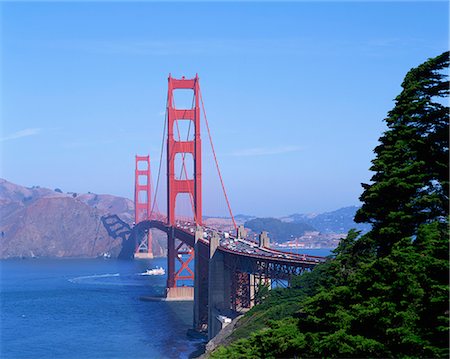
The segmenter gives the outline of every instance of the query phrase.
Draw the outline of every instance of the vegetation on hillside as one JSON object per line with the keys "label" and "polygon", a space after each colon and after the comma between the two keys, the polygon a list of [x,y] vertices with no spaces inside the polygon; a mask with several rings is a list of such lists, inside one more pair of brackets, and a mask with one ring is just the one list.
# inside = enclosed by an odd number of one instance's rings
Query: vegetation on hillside
{"label": "vegetation on hillside", "polygon": [[354,217],[359,207],[355,206],[350,206],[348,207],[344,207],[330,212],[326,212],[315,215],[307,214],[293,214],[288,217],[287,218],[295,222],[302,222],[310,225],[320,232],[325,234],[330,233],[345,233],[352,229],[360,230],[363,234],[367,232],[371,229],[371,225],[366,223],[354,223]]}
{"label": "vegetation on hillside", "polygon": [[250,229],[256,233],[263,231],[268,231],[271,239],[276,242],[284,242],[296,237],[302,236],[306,231],[315,231],[315,228],[307,224],[298,222],[284,222],[278,219],[274,218],[256,218],[245,222],[244,226]]}
{"label": "vegetation on hillside", "polygon": [[221,347],[212,354],[213,358],[339,357],[424,357],[443,358],[449,356],[449,294],[448,161],[449,108],[443,104],[449,93],[447,74],[450,55],[446,52],[409,71],[402,85],[403,90],[396,100],[395,106],[385,119],[388,129],[381,138],[371,169],[374,173],[371,184],[363,184],[362,205],[355,220],[372,224],[372,230],[363,236],[352,230],[335,251],[333,259],[296,279],[291,289],[277,290],[268,294],[266,301],[249,312],[234,336],[239,339],[227,347]]}

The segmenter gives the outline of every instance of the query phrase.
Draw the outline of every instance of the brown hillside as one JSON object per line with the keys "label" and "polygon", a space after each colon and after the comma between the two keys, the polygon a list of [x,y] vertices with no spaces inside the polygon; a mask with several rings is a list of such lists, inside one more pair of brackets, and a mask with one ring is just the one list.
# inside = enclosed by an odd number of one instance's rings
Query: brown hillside
{"label": "brown hillside", "polygon": [[[118,215],[121,220],[131,225],[133,221],[133,202],[126,198],[109,195],[92,193],[76,195],[69,193],[61,193],[45,188],[34,187],[28,188],[0,179],[0,258],[45,256],[46,257],[96,257],[108,252],[114,257],[120,252],[122,239],[109,236],[101,218],[108,215]],[[154,255],[162,255],[166,254],[165,243],[165,236],[160,233],[154,233]]]}
{"label": "brown hillside", "polygon": [[35,201],[31,204],[16,211],[9,217],[7,222],[0,225],[2,246],[0,254],[2,258],[13,257],[30,257],[35,256],[58,257],[95,257],[107,252],[117,254],[120,249],[120,242],[109,237],[101,222],[101,213],[82,202],[68,197],[56,197],[52,198],[42,198]]}

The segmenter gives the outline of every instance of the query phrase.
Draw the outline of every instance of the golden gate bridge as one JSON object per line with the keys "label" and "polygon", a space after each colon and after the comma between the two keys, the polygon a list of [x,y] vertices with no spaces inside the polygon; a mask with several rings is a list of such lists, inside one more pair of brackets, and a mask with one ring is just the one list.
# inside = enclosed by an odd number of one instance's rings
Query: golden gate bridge
{"label": "golden gate bridge", "polygon": [[[162,146],[156,186],[153,190],[149,156],[135,156],[135,223],[122,250],[121,257],[134,258],[153,258],[151,229],[157,229],[167,234],[167,271],[166,300],[194,299],[194,329],[201,331],[207,330],[209,339],[213,338],[232,317],[256,304],[258,290],[263,286],[270,288],[273,281],[284,281],[289,284],[292,277],[312,268],[326,259],[322,257],[289,253],[270,248],[270,240],[266,232],[259,233],[257,240],[249,238],[243,226],[237,226],[228,198],[217,160],[201,93],[198,75],[191,79],[184,78],[177,79],[169,75],[165,121]],[[208,226],[203,222],[202,201],[202,159],[201,120],[204,119],[220,183],[234,230],[226,231]],[[161,212],[155,199],[160,188],[164,143],[166,150],[167,215]],[[174,99],[174,90],[192,90],[192,103],[190,108],[177,108]],[[176,216],[177,197],[182,194],[188,195],[192,213],[191,218]],[[180,130],[180,121],[188,121],[188,129],[186,138],[182,138]],[[187,156],[192,156],[193,161],[191,169],[187,163]],[[175,163],[177,158],[181,165],[177,176]]]}

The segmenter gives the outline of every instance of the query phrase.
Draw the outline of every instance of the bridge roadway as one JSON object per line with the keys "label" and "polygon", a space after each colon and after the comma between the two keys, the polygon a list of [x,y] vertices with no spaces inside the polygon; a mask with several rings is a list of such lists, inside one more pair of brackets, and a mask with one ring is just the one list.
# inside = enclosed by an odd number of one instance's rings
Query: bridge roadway
{"label": "bridge roadway", "polygon": [[[215,229],[206,226],[202,226],[203,233],[203,237],[198,239],[200,243],[208,247],[214,233],[218,234],[220,238],[218,250],[225,253],[237,255],[254,259],[258,259],[269,260],[275,263],[284,264],[288,263],[292,265],[297,264],[303,266],[314,266],[326,260],[324,257],[301,254],[289,253],[261,246],[257,242],[242,238],[238,238],[234,235],[228,232],[219,231]],[[195,243],[195,232],[198,228],[194,223],[185,221],[177,221],[175,226],[173,227],[175,237],[182,241],[194,249]],[[155,228],[167,233],[172,227],[163,221],[153,220],[141,222],[136,227]]]}

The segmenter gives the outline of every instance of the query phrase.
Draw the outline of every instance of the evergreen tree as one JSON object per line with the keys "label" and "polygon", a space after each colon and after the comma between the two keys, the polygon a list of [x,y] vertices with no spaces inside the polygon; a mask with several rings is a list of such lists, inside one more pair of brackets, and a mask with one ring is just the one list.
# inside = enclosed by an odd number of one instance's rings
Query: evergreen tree
{"label": "evergreen tree", "polygon": [[373,224],[372,237],[376,239],[376,247],[380,254],[387,254],[394,243],[403,238],[417,235],[419,225],[435,220],[444,221],[448,215],[449,183],[448,163],[449,159],[449,108],[443,104],[449,93],[449,82],[445,81],[447,76],[443,71],[447,71],[449,64],[449,53],[445,52],[439,56],[430,59],[421,65],[409,71],[402,84],[403,91],[396,99],[395,107],[389,112],[386,121],[388,129],[380,139],[380,145],[375,148],[376,157],[372,162],[371,170],[375,172],[371,184],[363,184],[364,192],[360,198],[363,203],[355,218],[355,222],[367,222]]}

